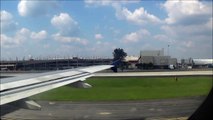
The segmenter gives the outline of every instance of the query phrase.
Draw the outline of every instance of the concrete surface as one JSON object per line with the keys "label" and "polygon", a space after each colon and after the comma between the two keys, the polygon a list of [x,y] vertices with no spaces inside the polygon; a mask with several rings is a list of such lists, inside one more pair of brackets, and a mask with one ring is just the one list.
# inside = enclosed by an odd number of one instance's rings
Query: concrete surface
{"label": "concrete surface", "polygon": [[[116,73],[110,72],[101,72],[95,73],[95,76],[103,77],[104,76],[145,76],[143,77],[149,76],[147,77],[152,76],[185,76],[202,75],[213,75],[213,71],[211,70],[204,70],[188,71],[175,71],[169,70],[171,71],[158,71],[152,72],[154,71],[138,72],[120,72]],[[37,74],[39,73],[29,73],[31,72],[27,73],[23,72],[18,73],[8,72],[9,73],[5,72],[0,74],[0,77],[5,77],[12,76],[10,77],[19,76],[28,76],[32,75],[32,76]]]}
{"label": "concrete surface", "polygon": [[95,73],[95,76],[100,77],[117,77],[132,76],[150,77],[165,76],[194,76],[198,75],[196,76],[206,75],[211,76],[213,75],[213,71],[172,71],[168,72],[168,71],[166,72],[126,72],[110,73]]}

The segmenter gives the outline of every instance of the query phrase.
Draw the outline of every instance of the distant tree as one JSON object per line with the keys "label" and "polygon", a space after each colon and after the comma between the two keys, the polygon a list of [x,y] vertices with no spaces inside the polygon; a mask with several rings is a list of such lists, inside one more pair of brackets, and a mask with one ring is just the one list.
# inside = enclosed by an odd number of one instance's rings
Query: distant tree
{"label": "distant tree", "polygon": [[143,64],[141,63],[137,63],[136,65],[138,69],[143,69]]}
{"label": "distant tree", "polygon": [[154,66],[153,63],[149,62],[151,63],[148,63],[148,69],[153,69]]}
{"label": "distant tree", "polygon": [[126,51],[125,53],[124,50],[120,48],[116,48],[113,53],[113,58],[114,56],[113,61],[120,60],[119,64],[115,66],[116,70],[118,67],[123,71],[126,65],[124,61],[123,62],[124,59],[127,55]]}
{"label": "distant tree", "polygon": [[116,48],[113,53],[113,58],[114,56],[113,60],[115,61],[121,59],[119,60],[124,60],[124,59],[127,55],[126,51],[125,53],[124,50],[121,48]]}

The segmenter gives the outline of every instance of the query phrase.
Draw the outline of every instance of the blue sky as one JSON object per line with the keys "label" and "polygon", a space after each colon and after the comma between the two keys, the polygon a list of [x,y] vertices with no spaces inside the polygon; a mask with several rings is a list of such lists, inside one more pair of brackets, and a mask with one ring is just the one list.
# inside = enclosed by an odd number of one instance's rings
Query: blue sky
{"label": "blue sky", "polygon": [[70,57],[74,56],[87,57],[112,57],[112,53],[115,48],[123,48],[125,52],[129,55],[139,56],[140,50],[158,50],[164,48],[166,55],[169,46],[169,53],[172,57],[181,58],[212,58],[212,20],[212,1],[200,1],[196,0],[184,1],[175,0],[167,1],[130,0],[116,0],[116,3],[111,0],[83,0],[79,1],[35,0],[10,0],[12,1],[1,0],[1,59],[15,59],[17,56],[19,59],[33,57],[33,58],[62,57]]}

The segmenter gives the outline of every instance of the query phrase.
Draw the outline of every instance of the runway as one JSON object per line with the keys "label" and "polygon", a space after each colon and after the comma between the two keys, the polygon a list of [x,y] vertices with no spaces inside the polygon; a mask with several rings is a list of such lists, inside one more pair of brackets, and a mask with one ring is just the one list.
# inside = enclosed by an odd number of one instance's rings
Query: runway
{"label": "runway", "polygon": [[163,71],[165,72],[126,72],[110,73],[95,73],[95,76],[98,77],[119,77],[134,76],[149,77],[154,77],[169,76],[211,76],[213,75],[213,71],[165,71],[167,72]]}
{"label": "runway", "polygon": [[[207,71],[170,71],[154,72],[150,72],[152,71],[148,72],[147,71],[145,72],[116,72],[118,73],[110,72],[99,72],[94,74],[95,77],[118,77],[133,76],[150,77],[171,76],[211,76],[213,75],[213,71],[209,70],[205,70]],[[26,73],[22,72],[23,73],[13,73],[7,72],[9,73],[1,73],[0,75],[1,77],[12,76],[10,77],[19,76],[29,76],[34,75],[39,73],[40,72],[34,73],[29,73],[31,72]]]}
{"label": "runway", "polygon": [[5,110],[11,110],[15,107],[7,105],[0,108],[2,112],[3,110],[4,115],[2,115],[1,119],[6,120],[63,120],[151,120],[173,118],[180,118],[187,119],[198,107],[204,99],[206,97],[188,97],[186,98],[169,99],[159,100],[149,100],[139,101],[105,102],[70,102],[72,101],[66,102],[58,102],[38,101],[38,103],[42,105],[42,109],[36,111],[32,110],[22,109],[16,110],[7,114]]}

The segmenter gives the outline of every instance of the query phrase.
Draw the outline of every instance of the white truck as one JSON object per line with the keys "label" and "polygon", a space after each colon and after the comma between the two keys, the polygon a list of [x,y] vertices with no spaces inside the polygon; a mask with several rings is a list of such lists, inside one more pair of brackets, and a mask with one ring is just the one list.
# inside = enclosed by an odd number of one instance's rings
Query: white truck
{"label": "white truck", "polygon": [[175,67],[174,65],[169,65],[168,68],[172,70],[176,68]]}

